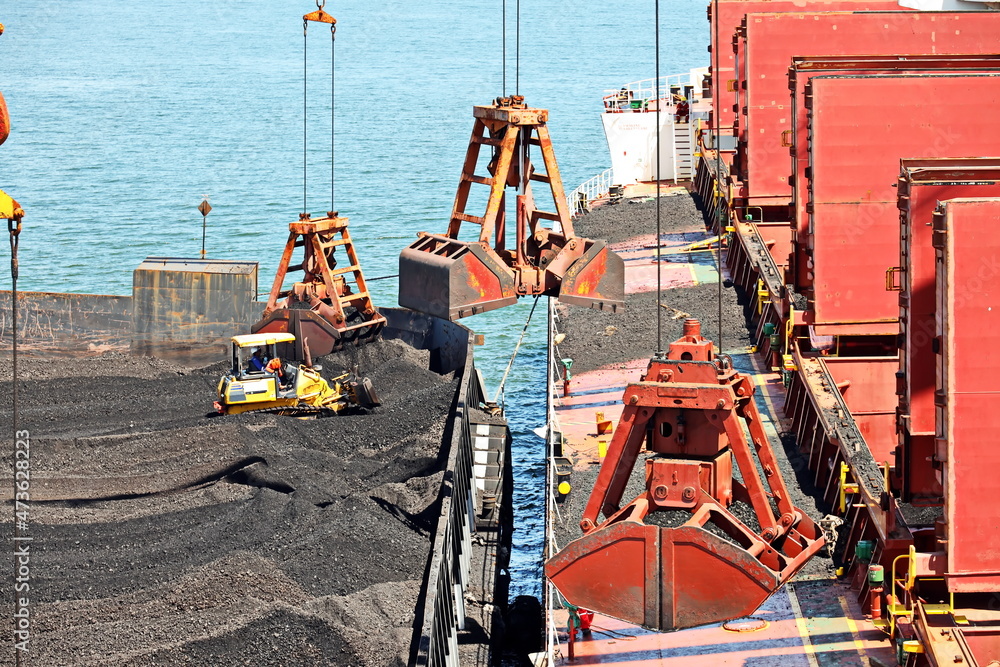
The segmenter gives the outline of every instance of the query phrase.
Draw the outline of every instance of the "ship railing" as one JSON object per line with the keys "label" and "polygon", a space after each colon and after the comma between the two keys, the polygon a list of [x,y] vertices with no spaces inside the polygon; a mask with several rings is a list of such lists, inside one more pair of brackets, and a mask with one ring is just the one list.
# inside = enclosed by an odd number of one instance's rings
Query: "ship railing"
{"label": "ship railing", "polygon": [[601,199],[609,197],[613,181],[613,168],[609,168],[583,183],[567,195],[567,203],[572,217],[576,217],[591,210],[592,204]]}
{"label": "ship railing", "polygon": [[680,73],[627,83],[619,89],[609,89],[604,91],[603,99],[604,111],[613,113],[624,112],[643,112],[649,110],[649,102],[653,100],[665,100],[671,104],[674,93],[683,93],[685,89],[693,86],[693,76],[689,73]]}
{"label": "ship railing", "polygon": [[[410,664],[429,667],[462,667],[459,655],[458,633],[466,628],[465,592],[470,583],[472,540],[475,524],[474,494],[473,439],[468,410],[485,402],[485,391],[480,374],[474,369],[473,342],[470,331],[453,323],[436,321],[428,326],[434,330],[440,329],[448,335],[447,345],[454,360],[453,367],[462,366],[462,379],[450,426],[452,434],[445,473],[440,494],[441,506],[433,543],[423,604],[418,608],[419,635]],[[464,357],[464,363],[458,363],[458,357]]]}
{"label": "ship railing", "polygon": [[[556,482],[558,478],[556,468],[557,443],[562,433],[562,429],[555,406],[555,399],[557,388],[562,386],[562,363],[558,345],[555,341],[559,332],[557,327],[558,317],[554,300],[549,298],[548,311],[548,335],[546,399],[547,425],[547,462],[545,480],[545,495],[546,501],[545,524],[546,541],[544,547],[545,560],[558,553],[559,547],[555,538],[554,521],[563,522],[556,497]],[[562,598],[548,578],[543,576],[543,595],[546,608],[545,621],[545,650],[549,665],[556,665],[556,655],[559,644],[558,636],[559,630],[555,618],[555,611],[562,607]]]}

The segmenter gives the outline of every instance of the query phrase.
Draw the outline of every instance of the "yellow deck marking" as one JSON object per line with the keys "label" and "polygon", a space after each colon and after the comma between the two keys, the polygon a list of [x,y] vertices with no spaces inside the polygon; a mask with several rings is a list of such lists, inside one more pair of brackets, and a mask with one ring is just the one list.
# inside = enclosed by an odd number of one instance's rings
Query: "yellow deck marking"
{"label": "yellow deck marking", "polygon": [[860,637],[858,626],[855,621],[851,616],[851,612],[848,604],[844,596],[838,596],[838,600],[843,611],[849,629],[854,640],[855,647],[860,657],[862,664],[866,667],[870,667],[871,664],[866,653],[863,642]]}
{"label": "yellow deck marking", "polygon": [[799,602],[792,585],[786,585],[785,588],[787,592],[791,606],[796,618],[796,626],[800,637],[803,643],[804,652],[811,667],[820,667],[815,655],[816,650],[811,640],[806,622],[803,616]]}

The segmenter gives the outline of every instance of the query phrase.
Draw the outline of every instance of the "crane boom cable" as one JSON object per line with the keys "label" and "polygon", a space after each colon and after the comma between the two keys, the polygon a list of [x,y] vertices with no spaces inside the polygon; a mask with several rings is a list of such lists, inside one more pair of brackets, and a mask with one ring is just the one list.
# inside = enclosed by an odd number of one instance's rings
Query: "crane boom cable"
{"label": "crane boom cable", "polygon": [[520,0],[516,0],[516,24],[515,39],[516,43],[515,74],[515,95],[519,95],[520,54]]}
{"label": "crane boom cable", "polygon": [[334,140],[336,136],[336,129],[335,120],[337,116],[335,112],[337,107],[337,24],[333,22],[330,26],[330,216],[337,210],[334,186],[334,159],[336,155],[334,148]]}
{"label": "crane boom cable", "polygon": [[303,35],[304,39],[303,44],[303,182],[302,186],[303,190],[303,213],[308,213],[307,198],[307,92],[307,85],[308,81],[307,72],[307,35],[308,21],[303,20]]}
{"label": "crane boom cable", "polygon": [[[17,451],[17,443],[19,436],[19,406],[18,383],[18,295],[17,291],[19,234],[21,230],[21,221],[15,204],[14,217],[8,219],[8,230],[10,239],[11,265],[11,280],[12,364],[12,431],[14,450]],[[18,519],[18,503],[13,503],[14,513],[14,538],[16,542],[22,538],[24,522]],[[15,659],[17,667],[23,665],[22,651],[15,649]],[[15,558],[15,569],[17,563]]]}
{"label": "crane boom cable", "polygon": [[657,305],[656,309],[657,317],[656,350],[657,356],[662,355],[662,294],[661,213],[660,205],[661,201],[660,174],[661,167],[660,124],[662,97],[660,90],[660,59],[659,0],[654,0],[655,8],[654,17],[655,27],[655,81],[656,107],[655,111],[656,117],[656,196],[655,200],[656,210],[656,245],[657,249],[656,262],[657,286]]}
{"label": "crane boom cable", "polygon": [[506,48],[507,44],[506,27],[506,0],[502,0],[502,83],[502,96],[506,98]]}
{"label": "crane boom cable", "polygon": [[725,231],[723,221],[721,170],[721,129],[720,112],[721,94],[720,83],[721,57],[719,53],[719,0],[714,0],[713,23],[715,38],[712,55],[716,66],[713,75],[713,112],[715,120],[715,134],[713,143],[716,153],[716,193],[719,201],[715,202],[719,239],[717,258],[718,286],[717,294],[718,308],[718,334],[717,343],[720,355],[723,349],[722,322],[722,240]]}

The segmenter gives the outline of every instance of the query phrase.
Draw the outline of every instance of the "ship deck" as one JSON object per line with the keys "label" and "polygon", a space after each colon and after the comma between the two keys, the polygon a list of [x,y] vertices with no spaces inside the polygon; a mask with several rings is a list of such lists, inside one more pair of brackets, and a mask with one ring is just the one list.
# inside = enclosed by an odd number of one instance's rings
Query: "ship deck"
{"label": "ship deck", "polygon": [[[736,665],[755,666],[896,665],[895,652],[858,606],[849,581],[838,579],[828,556],[824,566],[808,567],[764,603],[753,616],[733,622],[668,633],[652,632],[610,617],[595,615],[590,635],[577,634],[571,650],[567,630],[568,612],[554,601],[550,621],[555,629],[555,665]],[[573,461],[573,491],[560,503],[554,504],[553,537],[563,546],[592,487],[610,433],[598,435],[598,412],[616,424],[622,410],[621,396],[627,384],[638,380],[648,361],[648,355],[622,359],[616,363],[587,368],[586,350],[576,347],[573,366],[585,368],[573,373],[567,393],[555,392],[553,421],[564,436],[564,454]],[[627,304],[638,295],[655,292],[657,264],[660,268],[666,317],[677,319],[670,290],[717,284],[718,276],[713,252],[684,253],[692,242],[710,238],[700,219],[690,215],[689,222],[674,226],[663,237],[662,262],[656,262],[655,234],[616,240],[612,247],[625,258]],[[779,374],[762,366],[759,358],[745,345],[746,339],[728,330],[723,351],[731,355],[736,368],[753,376],[758,390],[756,399],[777,457],[788,460],[778,437],[783,431],[784,388]],[[556,329],[573,337],[572,310],[556,318]],[[706,320],[717,307],[715,300],[702,304],[704,315],[688,305],[689,314]],[[739,309],[731,289],[725,309]],[[785,474],[788,486],[796,486],[789,464]],[[715,337],[715,326],[704,328],[705,337]],[[807,507],[814,520],[820,518],[811,505]],[[567,351],[556,349],[556,360]],[[664,335],[664,346],[674,338]],[[561,600],[553,590],[552,601]]]}

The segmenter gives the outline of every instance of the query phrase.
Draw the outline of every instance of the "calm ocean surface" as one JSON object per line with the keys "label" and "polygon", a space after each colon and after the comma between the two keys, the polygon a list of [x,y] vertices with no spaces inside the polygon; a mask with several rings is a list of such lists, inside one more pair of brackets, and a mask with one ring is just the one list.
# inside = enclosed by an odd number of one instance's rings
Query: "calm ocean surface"
{"label": "calm ocean surface", "polygon": [[[198,0],[163,0],[155,4],[101,0],[64,5],[20,0],[0,8],[0,85],[12,117],[12,135],[0,150],[0,186],[27,210],[20,245],[20,290],[130,294],[132,270],[147,256],[195,256],[201,248],[201,217],[196,208],[205,194],[211,202],[207,246],[209,257],[260,262],[260,291],[267,292],[291,222],[302,209],[302,14],[316,9],[313,0],[239,3]],[[396,274],[398,253],[422,230],[444,232],[472,125],[471,106],[488,103],[501,92],[501,1],[446,0],[330,3],[325,8],[338,19],[336,59],[336,208],[348,218],[367,278]],[[550,109],[550,129],[567,190],[611,165],[599,117],[602,92],[654,74],[653,1],[522,0],[520,90],[529,104]],[[505,390],[514,439],[516,527],[512,594],[540,594],[544,460],[543,441],[530,432],[545,421],[545,307],[540,303]],[[330,208],[330,31],[312,23],[309,37],[310,97],[309,211],[320,214]],[[670,0],[661,3],[661,73],[669,74],[708,64],[705,0]],[[463,320],[465,325],[486,336],[486,347],[477,348],[477,362],[494,392],[532,304],[528,303]],[[508,0],[508,94],[514,93],[514,0]],[[376,305],[396,306],[396,281],[372,282]],[[9,273],[4,269],[0,289],[10,289]]]}

